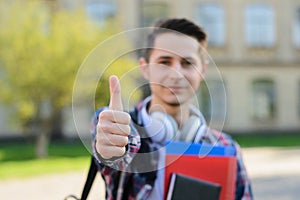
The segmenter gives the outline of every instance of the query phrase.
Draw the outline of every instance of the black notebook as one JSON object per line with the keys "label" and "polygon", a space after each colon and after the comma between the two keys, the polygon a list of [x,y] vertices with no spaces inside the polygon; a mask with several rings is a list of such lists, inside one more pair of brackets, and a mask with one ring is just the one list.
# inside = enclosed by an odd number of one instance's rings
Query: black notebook
{"label": "black notebook", "polygon": [[217,184],[182,175],[173,173],[171,178],[170,180],[167,197],[167,200],[219,200],[220,193],[221,191],[221,186]]}

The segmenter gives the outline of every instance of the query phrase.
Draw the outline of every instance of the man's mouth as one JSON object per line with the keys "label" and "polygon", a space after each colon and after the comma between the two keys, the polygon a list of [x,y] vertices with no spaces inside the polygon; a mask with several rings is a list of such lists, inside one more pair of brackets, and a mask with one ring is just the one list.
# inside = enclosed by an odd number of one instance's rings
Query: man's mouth
{"label": "man's mouth", "polygon": [[183,87],[181,86],[169,86],[168,89],[169,89],[173,92],[179,91],[183,89]]}

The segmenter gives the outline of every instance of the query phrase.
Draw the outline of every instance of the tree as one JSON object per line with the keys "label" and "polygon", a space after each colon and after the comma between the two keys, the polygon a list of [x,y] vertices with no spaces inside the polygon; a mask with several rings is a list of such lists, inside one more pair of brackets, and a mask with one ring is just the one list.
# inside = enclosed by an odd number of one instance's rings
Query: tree
{"label": "tree", "polygon": [[87,19],[85,13],[81,10],[67,11],[60,9],[54,11],[40,1],[12,1],[0,0],[0,94],[2,102],[12,106],[12,108],[15,112],[15,118],[21,122],[25,130],[32,132],[36,137],[36,153],[37,157],[47,157],[47,148],[51,134],[51,128],[57,114],[66,106],[70,105],[72,98],[72,90],[75,77],[81,63],[91,50],[100,42],[118,30],[113,25],[113,23],[101,27],[97,26]]}

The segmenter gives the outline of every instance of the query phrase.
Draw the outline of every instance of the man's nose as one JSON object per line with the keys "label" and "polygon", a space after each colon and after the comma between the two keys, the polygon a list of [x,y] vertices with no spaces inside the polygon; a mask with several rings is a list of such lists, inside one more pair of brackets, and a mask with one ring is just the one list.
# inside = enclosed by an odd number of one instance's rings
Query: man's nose
{"label": "man's nose", "polygon": [[172,66],[170,74],[172,78],[178,78],[176,79],[181,78],[183,77],[182,70],[182,66],[180,62],[176,62],[173,64],[173,68]]}

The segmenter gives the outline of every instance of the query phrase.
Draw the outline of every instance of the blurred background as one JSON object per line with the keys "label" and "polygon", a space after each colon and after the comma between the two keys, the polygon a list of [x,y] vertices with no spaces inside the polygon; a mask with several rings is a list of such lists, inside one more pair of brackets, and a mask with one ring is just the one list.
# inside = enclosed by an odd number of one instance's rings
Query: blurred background
{"label": "blurred background", "polygon": [[[89,124],[95,108],[108,103],[109,91],[97,89],[95,105],[85,105],[80,107],[81,123],[75,126],[72,113],[72,93],[76,74],[84,60],[94,47],[111,36],[125,30],[149,26],[160,17],[184,17],[192,19],[201,25],[209,35],[208,52],[217,66],[223,80],[218,79],[219,74],[208,71],[206,81],[213,89],[208,92],[204,85],[200,90],[199,103],[202,111],[208,119],[223,121],[223,112],[226,107],[226,116],[223,130],[232,134],[246,151],[245,160],[251,167],[260,166],[272,170],[271,163],[258,165],[266,160],[262,153],[274,148],[279,152],[292,149],[293,155],[298,154],[300,145],[300,2],[296,0],[259,0],[255,1],[245,0],[236,1],[232,0],[221,1],[189,0],[182,1],[154,0],[40,0],[31,1],[0,0],[0,176],[0,180],[6,181],[46,174],[67,172],[85,169],[88,165],[89,152],[80,141],[77,132],[84,132],[89,137]],[[281,175],[282,171],[292,171],[283,166],[275,170],[278,179],[271,179],[272,175],[262,178],[256,174],[264,174],[257,170],[249,169],[255,179],[255,189],[259,195],[264,194],[263,189],[272,195],[266,186],[277,181],[292,182],[299,185],[295,178],[300,178],[300,173],[292,174],[293,179],[284,179]],[[123,40],[112,48],[103,50],[98,54],[104,57],[117,53],[120,46],[138,47],[144,38],[137,36]],[[123,68],[112,72],[117,74],[124,73],[136,64],[136,57],[130,56],[121,60]],[[286,154],[280,154],[280,158],[290,155],[292,159],[283,161],[290,164],[296,160],[300,160],[298,156],[292,156],[289,150]],[[281,198],[279,194],[275,192],[271,199],[294,199],[292,192]],[[107,87],[107,76],[104,75],[99,82],[100,87]],[[265,153],[273,158],[273,165],[281,161],[273,153]],[[226,91],[226,102],[220,95],[224,87]],[[294,163],[293,169],[299,167],[298,163]],[[219,97],[211,99],[209,95]]]}

